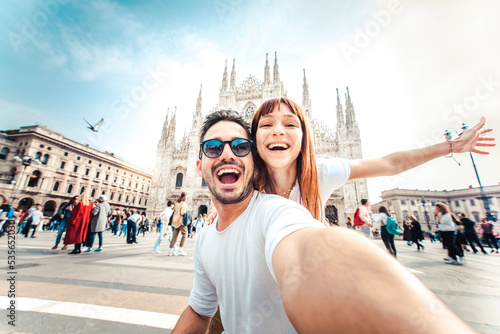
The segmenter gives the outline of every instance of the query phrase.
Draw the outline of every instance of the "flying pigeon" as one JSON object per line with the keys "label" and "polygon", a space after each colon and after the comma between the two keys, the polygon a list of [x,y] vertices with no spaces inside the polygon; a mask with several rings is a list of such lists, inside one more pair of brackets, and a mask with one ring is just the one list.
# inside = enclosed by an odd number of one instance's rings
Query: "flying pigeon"
{"label": "flying pigeon", "polygon": [[102,126],[104,120],[103,118],[95,125],[94,126],[84,119],[87,124],[89,125],[88,128],[93,131],[96,132],[97,132],[100,127]]}

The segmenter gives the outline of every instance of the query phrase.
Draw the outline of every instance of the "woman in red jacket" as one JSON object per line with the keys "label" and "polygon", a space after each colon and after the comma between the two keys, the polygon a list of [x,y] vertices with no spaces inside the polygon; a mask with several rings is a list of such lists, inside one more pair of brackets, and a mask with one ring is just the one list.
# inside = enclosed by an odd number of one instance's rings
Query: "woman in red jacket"
{"label": "woman in red jacket", "polygon": [[81,253],[81,243],[85,242],[86,233],[90,220],[93,207],[92,203],[88,199],[88,194],[82,194],[80,201],[71,212],[70,218],[69,219],[65,237],[64,242],[65,245],[74,244],[75,246],[73,251],[68,254],[77,254]]}

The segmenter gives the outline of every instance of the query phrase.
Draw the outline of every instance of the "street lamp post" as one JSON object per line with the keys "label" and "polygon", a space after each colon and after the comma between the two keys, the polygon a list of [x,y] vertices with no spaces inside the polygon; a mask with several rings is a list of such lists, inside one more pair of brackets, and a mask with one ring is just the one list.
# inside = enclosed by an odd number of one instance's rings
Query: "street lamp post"
{"label": "street lamp post", "polygon": [[421,201],[424,208],[424,214],[428,228],[429,232],[431,232],[431,229],[429,215],[427,209],[427,203],[424,197],[425,196],[421,196]]}
{"label": "street lamp post", "polygon": [[26,167],[30,166],[33,161],[39,164],[41,164],[40,160],[39,160],[35,158],[35,159],[27,155],[23,155],[22,157],[18,156],[14,157],[15,160],[22,163],[23,164],[23,168],[20,176],[18,184],[17,182],[17,187],[15,188],[14,193],[12,197],[11,206],[14,206],[14,202],[22,180],[22,178],[26,169]]}

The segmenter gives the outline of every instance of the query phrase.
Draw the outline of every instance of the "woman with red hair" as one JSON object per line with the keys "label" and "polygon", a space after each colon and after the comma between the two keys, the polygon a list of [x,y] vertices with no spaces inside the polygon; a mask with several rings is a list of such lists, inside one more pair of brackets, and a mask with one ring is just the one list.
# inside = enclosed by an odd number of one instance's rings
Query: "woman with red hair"
{"label": "woman with red hair", "polygon": [[476,124],[456,139],[422,148],[393,153],[378,159],[366,160],[348,160],[339,158],[323,159],[316,160],[311,126],[307,117],[300,107],[290,99],[282,97],[265,101],[254,114],[251,126],[253,140],[257,149],[255,156],[256,175],[254,184],[257,190],[271,194],[276,194],[295,201],[301,204],[309,210],[313,217],[319,220],[323,220],[324,205],[333,191],[350,180],[354,179],[396,175],[402,172],[420,165],[431,160],[451,153],[472,152],[482,154],[489,154],[477,149],[482,146],[496,146],[487,142],[495,139],[480,136],[493,130],[482,128],[485,123],[484,117]]}

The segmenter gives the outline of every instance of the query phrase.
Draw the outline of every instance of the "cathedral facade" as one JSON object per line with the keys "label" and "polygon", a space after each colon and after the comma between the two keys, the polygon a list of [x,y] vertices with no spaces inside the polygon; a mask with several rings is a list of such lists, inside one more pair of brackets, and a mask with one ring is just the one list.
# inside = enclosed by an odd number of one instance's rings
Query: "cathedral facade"
{"label": "cathedral facade", "polygon": [[[157,148],[156,159],[147,208],[148,217],[157,217],[166,208],[167,200],[175,200],[182,192],[186,192],[188,206],[194,215],[212,210],[209,191],[203,179],[197,175],[196,167],[199,151],[199,129],[203,121],[202,106],[202,90],[201,88],[193,115],[191,129],[185,134],[180,142],[175,142],[176,124],[176,110],[167,114]],[[316,154],[318,158],[342,157],[348,159],[362,159],[362,154],[359,128],[356,122],[354,108],[348,88],[345,95],[345,110],[342,104],[337,89],[337,103],[335,111],[337,122],[335,131],[312,117],[311,101],[304,69],[302,108],[312,122]],[[217,109],[228,109],[236,111],[250,122],[254,113],[263,102],[271,98],[286,97],[287,93],[280,78],[277,55],[275,54],[272,78],[267,54],[264,70],[264,80],[260,81],[251,75],[246,78],[241,85],[236,86],[236,72],[234,59],[230,76],[228,76],[227,62],[224,70]],[[362,198],[368,198],[366,179],[349,181],[330,196],[325,209],[326,217],[332,222],[336,222],[340,225],[345,225],[347,215],[352,216]]]}

